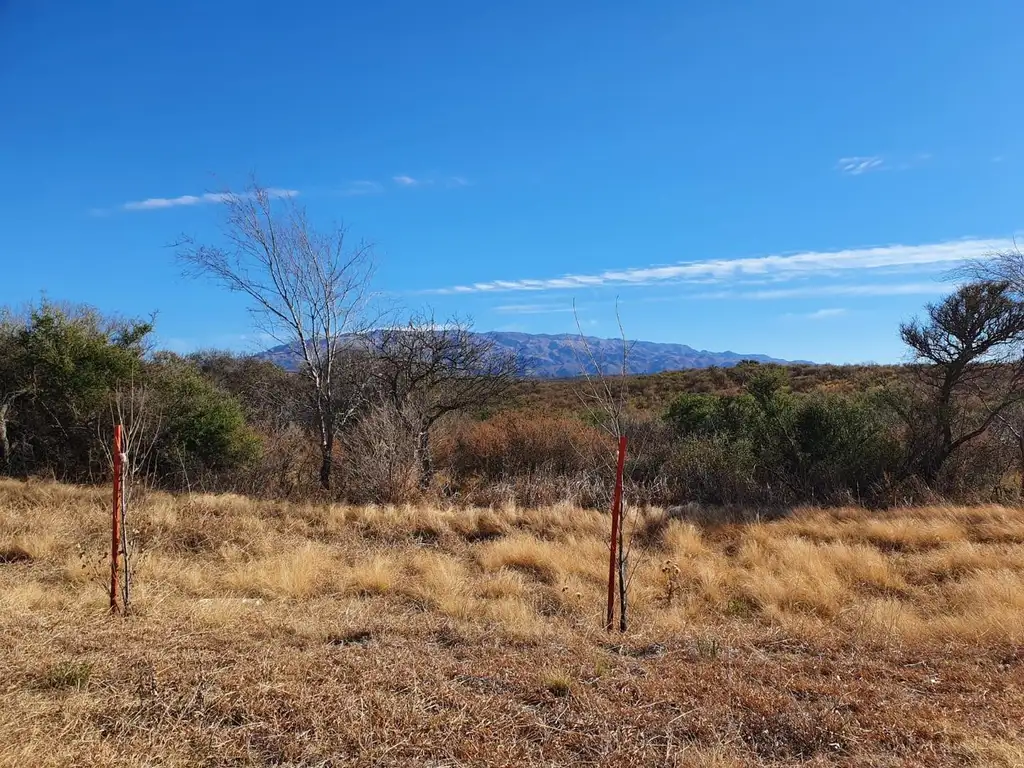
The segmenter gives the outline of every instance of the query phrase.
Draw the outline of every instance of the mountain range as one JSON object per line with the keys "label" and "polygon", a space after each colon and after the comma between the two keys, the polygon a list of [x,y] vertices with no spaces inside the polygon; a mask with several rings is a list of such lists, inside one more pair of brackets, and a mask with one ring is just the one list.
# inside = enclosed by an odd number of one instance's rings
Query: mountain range
{"label": "mountain range", "polygon": [[[578,334],[536,334],[502,331],[475,334],[495,345],[496,350],[516,353],[523,360],[526,375],[538,378],[560,378],[578,376],[581,372],[581,361],[592,359],[607,373],[620,371],[622,355],[622,340],[585,337],[589,356]],[[752,360],[764,363],[781,363],[792,362],[758,354],[741,354],[730,351],[718,352],[699,350],[684,344],[631,341],[628,362],[629,374],[646,374],[691,368],[730,367],[744,360]],[[292,371],[298,366],[298,356],[290,346],[282,345],[268,350],[258,355]]]}

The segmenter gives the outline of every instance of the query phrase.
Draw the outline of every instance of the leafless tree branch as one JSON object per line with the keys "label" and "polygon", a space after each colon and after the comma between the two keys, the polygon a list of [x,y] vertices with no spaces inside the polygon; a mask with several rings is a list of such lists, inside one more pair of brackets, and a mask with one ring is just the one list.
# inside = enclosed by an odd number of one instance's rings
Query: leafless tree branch
{"label": "leafless tree branch", "polygon": [[363,242],[351,247],[343,227],[317,231],[309,221],[306,211],[291,197],[281,198],[253,180],[242,194],[224,193],[225,216],[222,231],[224,246],[208,246],[186,235],[177,244],[178,257],[190,275],[207,277],[248,298],[256,327],[292,350],[302,360],[301,373],[308,381],[311,401],[317,417],[321,458],[320,480],[323,488],[330,489],[335,435],[358,407],[351,402],[339,405],[338,366],[356,364],[349,353],[354,338],[370,329],[369,288],[374,269],[373,247]]}
{"label": "leafless tree branch", "polygon": [[515,354],[499,352],[488,337],[473,332],[471,322],[455,318],[439,323],[431,313],[414,315],[405,325],[383,328],[368,335],[373,375],[382,398],[388,402],[416,442],[416,456],[421,468],[421,483],[425,486],[429,484],[433,470],[430,453],[430,434],[435,424],[447,415],[493,404],[507,394],[521,375],[522,363]]}

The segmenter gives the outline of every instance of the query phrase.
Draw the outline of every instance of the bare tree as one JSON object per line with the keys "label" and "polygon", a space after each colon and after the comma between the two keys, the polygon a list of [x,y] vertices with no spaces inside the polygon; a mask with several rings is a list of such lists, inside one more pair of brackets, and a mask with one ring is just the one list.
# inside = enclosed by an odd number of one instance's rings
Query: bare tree
{"label": "bare tree", "polygon": [[221,195],[225,210],[222,246],[201,245],[189,236],[178,242],[178,255],[191,275],[204,275],[247,297],[257,327],[288,347],[302,360],[301,373],[308,382],[310,399],[316,418],[321,458],[320,479],[323,489],[330,489],[335,436],[356,410],[356,402],[339,402],[338,382],[343,378],[339,367],[357,362],[353,356],[342,354],[355,334],[363,333],[370,325],[367,309],[373,265],[372,248],[363,242],[349,248],[344,228],[334,227],[318,232],[309,221],[306,212],[288,192],[261,187],[253,180],[243,193]]}
{"label": "bare tree", "polygon": [[1021,344],[1024,339],[1024,304],[1014,298],[1008,282],[981,281],[964,285],[942,301],[927,307],[927,322],[914,321],[901,325],[900,335],[915,355],[918,393],[909,406],[898,409],[907,426],[910,438],[909,469],[929,483],[934,481],[946,460],[962,447],[981,436],[1010,407],[1024,400],[1024,358],[1021,354]]}
{"label": "bare tree", "polygon": [[156,479],[154,466],[157,446],[163,431],[163,414],[159,401],[152,388],[145,383],[133,379],[116,386],[110,397],[110,425],[97,425],[98,439],[110,467],[114,466],[111,451],[113,427],[120,424],[123,428],[122,445],[124,456],[125,490],[127,499],[131,500],[131,492],[138,486],[144,486]]}
{"label": "bare tree", "polygon": [[[630,439],[628,447],[629,455],[634,461],[641,460],[650,448],[649,442],[652,436],[649,430],[637,429],[639,425],[629,412],[630,355],[635,343],[627,338],[616,301],[615,314],[621,347],[616,350],[614,362],[605,362],[584,333],[574,304],[574,314],[578,335],[578,343],[574,348],[582,379],[581,386],[576,388],[576,393],[588,415],[618,442],[624,436]],[[619,609],[619,630],[625,632],[628,626],[628,602],[630,586],[642,562],[642,551],[632,563],[633,546],[641,523],[641,509],[639,505],[626,505],[627,490],[624,486],[619,510],[620,516],[615,546]],[[613,478],[617,471],[616,456],[609,454],[604,469]]]}
{"label": "bare tree", "polygon": [[19,393],[5,393],[0,400],[0,471],[6,472],[10,466],[11,462],[11,449],[8,428],[9,415],[11,406]]}
{"label": "bare tree", "polygon": [[[616,317],[622,342],[621,357],[615,371],[609,372],[583,331],[574,300],[573,309],[579,340],[573,348],[584,384],[576,389],[576,394],[590,417],[614,438],[617,446],[625,432],[625,416],[628,398],[629,355],[632,345],[626,338],[616,302]],[[618,509],[612,508],[613,539],[610,543],[615,561],[615,573],[610,575],[607,629],[611,629],[613,602],[613,580],[618,582],[619,618],[620,632],[627,629],[628,588],[627,575],[627,555],[625,547],[625,522],[621,513],[625,506],[625,500],[620,497]],[[609,455],[606,463],[607,471],[617,478],[617,459]]]}
{"label": "bare tree", "polygon": [[10,471],[12,460],[12,451],[7,426],[12,419],[13,408],[17,401],[29,393],[28,378],[16,339],[20,324],[8,310],[0,310],[0,474]]}
{"label": "bare tree", "polygon": [[[119,465],[121,470],[120,480],[122,492],[120,510],[120,559],[122,570],[119,582],[122,611],[126,614],[131,611],[131,593],[135,578],[134,551],[134,534],[128,523],[134,500],[152,475],[156,446],[161,434],[161,411],[151,388],[134,380],[124,383],[119,383],[110,397],[110,429],[97,427],[97,436],[112,473]],[[121,461],[116,463],[113,453],[113,431],[119,424],[122,428]]]}
{"label": "bare tree", "polygon": [[616,439],[625,434],[625,422],[629,393],[628,379],[629,373],[629,357],[635,342],[627,340],[616,301],[616,320],[621,341],[621,353],[611,369],[601,360],[583,331],[574,302],[573,312],[578,334],[578,343],[573,348],[584,384],[576,389],[577,396],[591,417]]}
{"label": "bare tree", "polygon": [[[954,271],[953,276],[975,281],[1003,282],[1007,284],[1009,294],[1019,301],[1024,301],[1024,254],[1014,240],[1013,247],[993,253],[984,258],[970,261],[962,267]],[[998,415],[996,420],[1000,435],[1005,442],[1013,444],[1017,459],[1021,496],[1024,497],[1024,404],[1017,403]]]}
{"label": "bare tree", "polygon": [[1007,284],[1008,293],[1019,299],[1024,299],[1024,252],[1014,243],[1013,247],[992,253],[983,258],[972,260],[952,271],[952,276],[975,282],[990,282]]}
{"label": "bare tree", "polygon": [[431,431],[438,421],[449,414],[492,405],[508,393],[518,379],[522,367],[516,354],[499,352],[488,337],[473,332],[471,323],[454,318],[439,324],[431,314],[413,316],[406,325],[379,330],[369,335],[373,372],[381,397],[388,402],[414,441],[416,460],[419,465],[421,488],[429,485],[433,472],[430,448]]}
{"label": "bare tree", "polygon": [[1006,444],[1011,445],[1015,456],[1015,462],[1017,466],[1018,482],[1018,494],[1020,498],[1024,498],[1024,410],[1021,403],[1016,403],[1013,407],[1009,408],[1004,412],[997,415],[994,427],[998,438]]}

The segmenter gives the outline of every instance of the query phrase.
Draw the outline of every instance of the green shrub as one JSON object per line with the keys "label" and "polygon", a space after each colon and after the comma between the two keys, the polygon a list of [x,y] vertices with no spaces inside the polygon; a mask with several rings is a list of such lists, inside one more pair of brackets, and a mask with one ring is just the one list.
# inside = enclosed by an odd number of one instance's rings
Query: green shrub
{"label": "green shrub", "polygon": [[157,394],[161,416],[161,432],[158,444],[160,474],[164,477],[174,476],[181,471],[202,472],[234,469],[254,459],[259,454],[259,442],[246,424],[242,408],[236,399],[216,387],[200,373],[194,365],[173,356],[161,356],[152,366],[150,371]]}
{"label": "green shrub", "polygon": [[19,318],[8,312],[0,320],[0,402],[9,405],[4,415],[10,452],[3,463],[11,471],[22,474],[45,472],[67,480],[86,480],[106,473],[106,456],[97,444],[97,429],[110,422],[109,397],[117,385],[141,378],[145,343],[152,328],[150,323],[105,317],[90,307],[55,304],[45,300]]}
{"label": "green shrub", "polygon": [[841,502],[871,498],[900,463],[899,446],[885,410],[875,398],[834,394],[793,395],[789,390],[785,370],[774,366],[751,366],[745,376],[744,393],[734,396],[687,394],[676,399],[664,417],[681,440],[670,462],[674,500],[719,503],[742,503]]}
{"label": "green shrub", "polygon": [[770,491],[757,483],[757,461],[749,441],[732,439],[724,435],[707,435],[687,438],[678,441],[665,467],[670,501],[677,503],[696,501],[704,504],[721,505],[763,504],[770,495]]}

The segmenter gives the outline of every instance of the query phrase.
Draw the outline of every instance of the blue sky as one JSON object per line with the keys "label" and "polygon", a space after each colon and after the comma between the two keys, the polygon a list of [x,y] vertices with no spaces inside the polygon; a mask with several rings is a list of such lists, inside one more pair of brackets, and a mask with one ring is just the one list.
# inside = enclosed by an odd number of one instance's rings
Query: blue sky
{"label": "blue sky", "polygon": [[1020,182],[1024,153],[1023,45],[1024,5],[1016,0],[808,0],[692,2],[413,2],[115,1],[0,0],[0,263],[0,302],[17,304],[45,294],[136,315],[157,311],[160,341],[180,350],[206,346],[258,348],[242,301],[214,286],[184,279],[167,244],[183,232],[216,239],[218,204],[210,192],[242,185],[251,170],[268,186],[296,191],[317,222],[343,221],[351,233],[377,245],[377,289],[411,306],[472,315],[478,328],[571,333],[573,299],[588,333],[614,336],[616,296],[627,332],[635,338],[823,361],[891,361],[903,355],[895,327],[948,288],[941,278],[958,259],[1003,247],[1024,225]]}

